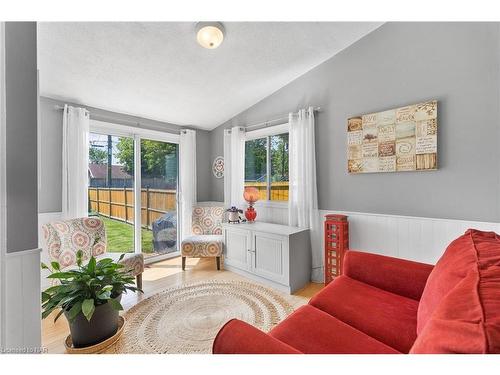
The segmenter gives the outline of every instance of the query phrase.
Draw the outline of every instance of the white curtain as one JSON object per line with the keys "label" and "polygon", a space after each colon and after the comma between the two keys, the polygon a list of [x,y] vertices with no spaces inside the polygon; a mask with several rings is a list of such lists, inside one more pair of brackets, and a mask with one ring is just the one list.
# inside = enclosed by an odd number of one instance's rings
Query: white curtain
{"label": "white curtain", "polygon": [[245,150],[245,132],[243,128],[238,127],[234,127],[231,129],[226,129],[224,132],[224,159],[225,163],[224,182],[224,201],[226,207],[235,206],[242,209],[244,205],[243,193],[244,189],[244,178],[245,162],[244,158]]}
{"label": "white curtain", "polygon": [[63,136],[62,159],[62,214],[64,219],[70,219],[87,216],[88,212],[88,158],[89,136],[89,112],[85,109],[65,105],[63,113]]}
{"label": "white curtain", "polygon": [[180,181],[179,185],[180,211],[180,232],[181,240],[192,234],[192,209],[197,200],[196,196],[197,192],[196,169],[196,131],[192,130],[182,130],[180,134],[179,153],[179,177]]}
{"label": "white curtain", "polygon": [[323,281],[323,259],[321,245],[318,241],[320,237],[319,218],[317,195],[316,172],[315,145],[314,112],[314,108],[310,107],[307,110],[303,109],[296,113],[290,113],[289,118],[289,123],[290,127],[289,134],[289,225],[301,227],[305,227],[310,228],[312,255],[312,281]]}

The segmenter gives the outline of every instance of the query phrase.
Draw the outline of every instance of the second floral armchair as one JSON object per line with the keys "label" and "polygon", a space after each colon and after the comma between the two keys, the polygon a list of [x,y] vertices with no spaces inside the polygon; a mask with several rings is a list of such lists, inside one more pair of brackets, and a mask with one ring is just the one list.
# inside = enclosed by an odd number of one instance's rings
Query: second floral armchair
{"label": "second floral armchair", "polygon": [[192,235],[184,239],[181,244],[182,268],[184,270],[187,257],[193,257],[197,258],[206,257],[215,257],[216,261],[217,269],[220,270],[220,264],[223,248],[222,223],[225,209],[221,206],[196,206],[193,208],[192,221]]}

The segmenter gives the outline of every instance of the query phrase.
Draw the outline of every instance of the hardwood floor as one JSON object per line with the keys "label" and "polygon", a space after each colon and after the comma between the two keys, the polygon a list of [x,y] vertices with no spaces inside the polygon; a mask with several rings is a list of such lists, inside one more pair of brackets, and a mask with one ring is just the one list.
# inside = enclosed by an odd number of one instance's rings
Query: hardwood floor
{"label": "hardwood floor", "polygon": [[[166,289],[170,287],[181,285],[188,282],[192,282],[201,281],[209,279],[230,280],[248,280],[242,276],[226,270],[217,271],[216,267],[215,260],[210,258],[195,259],[188,258],[186,262],[186,270],[182,272],[181,265],[181,258],[177,257],[149,265],[143,275],[143,286],[144,294],[128,293],[122,297],[122,304],[126,311],[140,301]],[[46,348],[49,353],[65,353],[64,343],[63,345],[64,340],[69,333],[69,329],[66,320],[62,316],[54,325],[53,320],[54,313],[42,322],[42,346]],[[310,298],[322,288],[324,284],[310,283],[305,287],[294,294],[296,295]]]}

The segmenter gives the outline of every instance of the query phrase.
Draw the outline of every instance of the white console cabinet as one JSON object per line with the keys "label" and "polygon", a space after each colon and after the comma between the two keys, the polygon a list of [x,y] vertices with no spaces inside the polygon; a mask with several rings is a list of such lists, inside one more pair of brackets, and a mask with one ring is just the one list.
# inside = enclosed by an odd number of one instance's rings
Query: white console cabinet
{"label": "white console cabinet", "polygon": [[290,226],[259,222],[234,224],[223,223],[224,244],[224,265],[225,269],[238,273],[286,292],[291,293],[305,286],[310,281],[311,265],[311,256],[309,230]]}

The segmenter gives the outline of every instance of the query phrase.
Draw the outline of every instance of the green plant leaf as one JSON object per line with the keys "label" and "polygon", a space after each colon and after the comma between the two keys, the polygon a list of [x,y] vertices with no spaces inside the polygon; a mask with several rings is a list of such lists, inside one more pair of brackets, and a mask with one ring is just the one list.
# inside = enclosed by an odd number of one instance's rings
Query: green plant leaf
{"label": "green plant leaf", "polygon": [[41,262],[41,269],[45,269],[50,270],[49,268],[45,263]]}
{"label": "green plant leaf", "polygon": [[83,252],[82,250],[78,250],[76,254],[77,260],[77,266],[80,267],[81,267],[83,258]]}
{"label": "green plant leaf", "polygon": [[107,285],[103,287],[102,290],[103,291],[110,291],[114,288],[113,287],[112,285]]}
{"label": "green plant leaf", "polygon": [[87,319],[89,321],[90,321],[95,310],[94,299],[85,299],[82,304],[82,312]]}
{"label": "green plant leaf", "polygon": [[62,308],[58,313],[54,319],[54,324],[64,312],[64,311]]}
{"label": "green plant leaf", "polygon": [[111,306],[114,309],[119,311],[124,309],[123,308],[122,305],[115,299],[110,299],[108,302]]}
{"label": "green plant leaf", "polygon": [[57,272],[52,274],[48,276],[47,277],[47,278],[51,278],[64,279],[71,278],[75,277],[75,274],[70,272]]}
{"label": "green plant leaf", "polygon": [[71,323],[75,318],[82,310],[82,303],[80,302],[76,302],[71,308],[68,313],[68,318]]}
{"label": "green plant leaf", "polygon": [[44,291],[45,293],[50,294],[53,292],[55,292],[59,289],[63,287],[60,285],[55,285],[53,286],[52,286],[48,288]]}
{"label": "green plant leaf", "polygon": [[58,305],[58,301],[57,303],[56,298],[54,298],[48,301],[41,305],[44,310],[49,310],[54,308]]}
{"label": "green plant leaf", "polygon": [[106,291],[97,295],[97,298],[103,300],[109,300],[111,297],[111,291]]}
{"label": "green plant leaf", "polygon": [[62,299],[60,300],[58,305],[65,307],[73,305],[74,301],[77,300],[78,300],[79,296],[78,295],[68,294],[64,294]]}
{"label": "green plant leaf", "polygon": [[125,253],[122,253],[119,258],[118,262],[121,262],[119,261],[123,260],[124,256],[125,258]]}
{"label": "green plant leaf", "polygon": [[42,314],[42,319],[44,319],[52,313],[52,311],[56,308],[50,308],[52,309],[44,310]]}
{"label": "green plant leaf", "polygon": [[92,256],[90,259],[88,264],[87,267],[89,273],[94,273],[95,271],[96,263],[96,259]]}
{"label": "green plant leaf", "polygon": [[46,292],[42,292],[42,303],[44,303],[48,301],[51,297],[51,295],[50,294]]}
{"label": "green plant leaf", "polygon": [[110,258],[102,258],[104,259],[100,259],[97,264],[102,267],[103,266],[113,263],[113,260]]}
{"label": "green plant leaf", "polygon": [[60,266],[58,262],[52,261],[51,264],[54,270],[59,271],[60,271]]}

